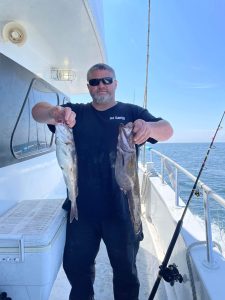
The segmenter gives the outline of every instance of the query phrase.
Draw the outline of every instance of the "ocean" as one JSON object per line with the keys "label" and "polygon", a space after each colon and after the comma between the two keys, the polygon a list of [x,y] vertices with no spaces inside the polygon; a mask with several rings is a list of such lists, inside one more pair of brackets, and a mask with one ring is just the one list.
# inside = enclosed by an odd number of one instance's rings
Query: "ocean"
{"label": "ocean", "polygon": [[[204,159],[210,144],[211,143],[157,143],[159,144],[152,145],[148,144],[147,148],[147,152],[149,152],[148,147],[149,146],[153,149],[159,151],[173,160],[186,169],[195,176],[197,176],[199,172]],[[215,143],[209,154],[204,168],[201,175],[200,180],[210,187],[214,192],[225,198],[225,143]]]}
{"label": "ocean", "polygon": [[[154,149],[167,156],[191,173],[197,177],[209,147],[211,143],[160,143],[153,145],[148,143],[146,146],[146,161],[150,160],[150,148]],[[217,194],[225,199],[225,143],[215,143],[209,154],[203,170],[200,179],[203,182]],[[213,223],[219,226],[219,228],[225,232],[225,208],[218,204],[212,199],[209,196],[210,212],[211,218]],[[191,180],[187,180],[187,176],[179,175],[180,195],[184,202],[187,202],[194,184]],[[194,195],[191,200],[189,207],[192,212],[196,214],[202,219],[204,219],[204,210],[202,194],[200,190],[200,195]],[[160,162],[157,156],[153,154],[154,165],[157,171],[160,171]]]}

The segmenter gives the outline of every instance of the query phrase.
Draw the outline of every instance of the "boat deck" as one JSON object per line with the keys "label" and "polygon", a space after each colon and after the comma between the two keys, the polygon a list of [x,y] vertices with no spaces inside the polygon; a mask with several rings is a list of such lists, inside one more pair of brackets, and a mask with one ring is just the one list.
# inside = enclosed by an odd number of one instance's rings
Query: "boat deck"
{"label": "boat deck", "polygon": [[[152,287],[156,278],[159,264],[158,260],[155,254],[154,243],[150,231],[152,231],[149,225],[145,219],[143,219],[143,225],[145,238],[140,244],[139,251],[137,257],[137,265],[140,283],[140,300],[147,300],[149,296]],[[112,271],[104,243],[102,241],[99,253],[96,260],[96,277],[94,286],[95,294],[95,300],[113,300]],[[52,290],[49,300],[60,300],[69,298],[70,287],[62,267],[59,272]],[[166,295],[164,283],[161,282],[156,296],[155,297],[156,300],[165,300],[169,298]]]}

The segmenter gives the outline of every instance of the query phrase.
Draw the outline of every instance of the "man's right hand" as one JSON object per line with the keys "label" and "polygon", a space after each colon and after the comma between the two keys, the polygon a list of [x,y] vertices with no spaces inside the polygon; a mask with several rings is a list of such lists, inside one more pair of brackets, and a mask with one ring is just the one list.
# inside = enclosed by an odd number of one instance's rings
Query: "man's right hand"
{"label": "man's right hand", "polygon": [[60,123],[64,123],[68,125],[71,128],[75,126],[76,122],[76,113],[72,111],[70,107],[53,106],[50,104],[46,102],[38,102],[32,109],[32,115],[33,117],[37,122],[50,124],[55,125]]}
{"label": "man's right hand", "polygon": [[67,107],[55,106],[50,109],[49,114],[50,118],[55,119],[53,120],[57,123],[55,124],[61,123],[65,123],[69,127],[71,128],[75,126],[76,122],[76,113],[72,111],[70,107]]}

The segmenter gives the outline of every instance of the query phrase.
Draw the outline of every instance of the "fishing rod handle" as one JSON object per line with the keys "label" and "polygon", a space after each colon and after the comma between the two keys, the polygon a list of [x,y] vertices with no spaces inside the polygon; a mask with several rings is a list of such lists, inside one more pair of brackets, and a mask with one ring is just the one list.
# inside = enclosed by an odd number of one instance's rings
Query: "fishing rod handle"
{"label": "fishing rod handle", "polygon": [[156,280],[149,296],[148,300],[153,300],[157,291],[161,280],[161,276],[159,274]]}
{"label": "fishing rod handle", "polygon": [[[175,245],[181,229],[182,227],[182,219],[178,221],[176,228],[170,243],[168,248],[161,266],[161,270],[163,270],[166,268],[170,258]],[[152,289],[149,297],[148,300],[153,300],[157,291],[159,285],[162,277],[160,274],[160,272],[159,270],[157,278]]]}

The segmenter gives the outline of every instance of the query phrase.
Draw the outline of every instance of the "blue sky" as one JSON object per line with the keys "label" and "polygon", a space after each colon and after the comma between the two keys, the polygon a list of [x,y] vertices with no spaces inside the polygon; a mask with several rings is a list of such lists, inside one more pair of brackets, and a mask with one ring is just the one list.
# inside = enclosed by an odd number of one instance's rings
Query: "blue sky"
{"label": "blue sky", "polygon": [[[210,142],[213,134],[225,109],[225,0],[219,0],[172,0],[168,1],[158,0],[151,0],[150,56],[148,91],[148,109],[153,115],[162,117],[170,121],[174,128],[174,137],[169,141],[174,142]],[[108,62],[116,71],[119,83],[117,91],[117,100],[134,103],[143,106],[143,101],[145,84],[147,29],[148,0],[103,0],[105,38]],[[223,123],[224,129],[220,131],[216,140],[225,142],[225,119]]]}

